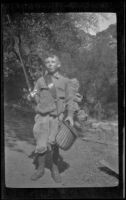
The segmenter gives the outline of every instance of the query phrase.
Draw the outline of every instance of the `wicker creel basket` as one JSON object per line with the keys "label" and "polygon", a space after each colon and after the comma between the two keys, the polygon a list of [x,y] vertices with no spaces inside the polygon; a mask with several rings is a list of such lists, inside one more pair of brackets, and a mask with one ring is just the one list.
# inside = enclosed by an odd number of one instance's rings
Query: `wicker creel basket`
{"label": "wicker creel basket", "polygon": [[63,122],[61,123],[59,131],[56,137],[56,142],[59,147],[60,149],[61,147],[61,149],[66,151],[67,150],[72,146],[75,141],[77,137],[75,129],[68,124],[69,123],[65,121],[61,121]]}

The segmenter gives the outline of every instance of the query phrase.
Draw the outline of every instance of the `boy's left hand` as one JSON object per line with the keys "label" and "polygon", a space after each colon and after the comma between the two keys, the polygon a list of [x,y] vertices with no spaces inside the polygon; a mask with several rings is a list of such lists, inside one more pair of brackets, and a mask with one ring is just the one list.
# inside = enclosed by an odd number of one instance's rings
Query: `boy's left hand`
{"label": "boy's left hand", "polygon": [[65,121],[69,121],[70,125],[73,126],[74,124],[73,118],[71,116],[67,116],[65,120]]}
{"label": "boy's left hand", "polygon": [[27,100],[30,101],[31,101],[32,98],[30,94],[27,95]]}

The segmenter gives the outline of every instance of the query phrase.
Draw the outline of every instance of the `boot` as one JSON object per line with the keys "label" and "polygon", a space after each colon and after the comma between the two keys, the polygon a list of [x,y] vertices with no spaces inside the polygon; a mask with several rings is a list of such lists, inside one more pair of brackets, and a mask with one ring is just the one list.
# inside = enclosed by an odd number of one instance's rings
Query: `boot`
{"label": "boot", "polygon": [[53,179],[56,183],[60,183],[61,182],[61,178],[58,167],[58,163],[59,153],[59,149],[55,146],[52,147],[51,158],[51,175]]}
{"label": "boot", "polygon": [[37,160],[38,158],[38,168],[36,172],[32,175],[31,180],[36,180],[43,176],[44,174],[45,160],[46,153],[45,155],[45,153],[43,154],[39,154]]}

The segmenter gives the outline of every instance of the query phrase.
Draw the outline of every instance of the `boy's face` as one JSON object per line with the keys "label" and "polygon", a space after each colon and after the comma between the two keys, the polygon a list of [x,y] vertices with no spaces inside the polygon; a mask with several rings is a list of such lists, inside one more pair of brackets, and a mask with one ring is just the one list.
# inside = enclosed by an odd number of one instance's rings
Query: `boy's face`
{"label": "boy's face", "polygon": [[48,72],[53,73],[57,70],[59,66],[59,62],[57,57],[53,56],[55,57],[49,57],[46,59],[45,60],[45,64],[48,71]]}

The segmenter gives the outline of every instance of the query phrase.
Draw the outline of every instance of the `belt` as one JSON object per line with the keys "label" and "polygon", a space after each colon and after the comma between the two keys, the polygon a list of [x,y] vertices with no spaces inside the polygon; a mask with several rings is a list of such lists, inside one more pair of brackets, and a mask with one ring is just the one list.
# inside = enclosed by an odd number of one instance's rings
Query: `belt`
{"label": "belt", "polygon": [[[38,112],[39,115],[43,116],[43,117],[48,115],[54,117],[55,118],[59,116],[57,114],[45,113],[46,114],[40,113]],[[60,115],[60,114],[59,113],[59,115]]]}

